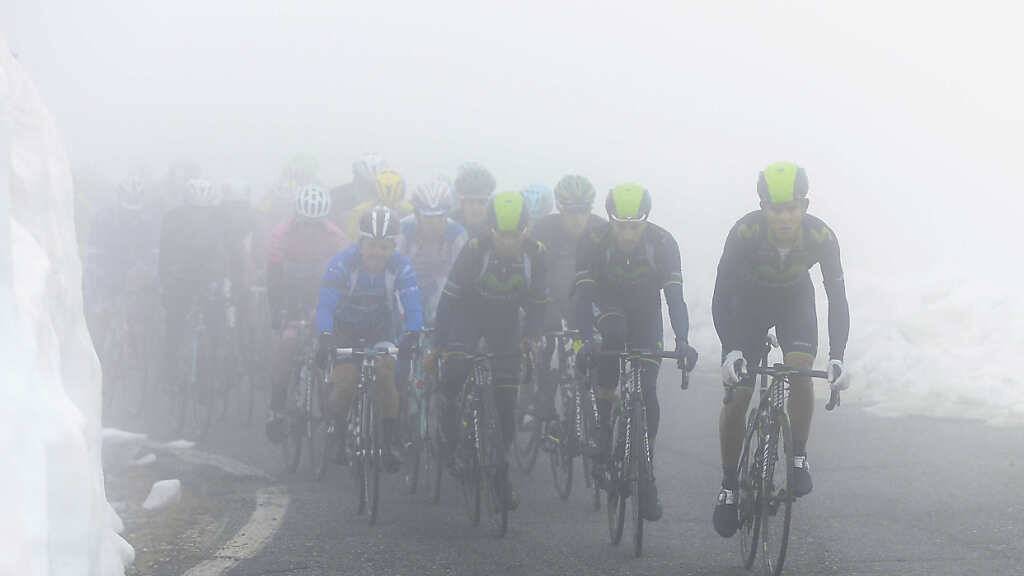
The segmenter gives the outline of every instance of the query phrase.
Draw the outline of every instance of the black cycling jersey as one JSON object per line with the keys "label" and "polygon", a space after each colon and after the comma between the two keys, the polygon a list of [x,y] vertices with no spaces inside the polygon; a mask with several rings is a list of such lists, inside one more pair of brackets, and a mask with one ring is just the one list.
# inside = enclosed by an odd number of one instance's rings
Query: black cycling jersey
{"label": "black cycling jersey", "polygon": [[[548,293],[557,307],[557,315],[549,313],[549,326],[556,326],[564,316],[572,327],[576,323],[570,303],[570,298],[575,280],[578,239],[569,236],[563,223],[564,214],[557,213],[545,216],[531,226],[530,236],[545,246],[546,267],[548,274]],[[590,214],[582,235],[587,235],[606,223],[602,218]]]}
{"label": "black cycling jersey", "polygon": [[[773,244],[768,235],[768,228],[761,211],[755,211],[744,216],[734,225],[727,238],[719,265],[713,300],[713,318],[724,352],[750,348],[747,325],[755,322],[744,309],[756,299],[761,307],[771,307],[785,295],[795,292],[806,293],[813,303],[813,289],[808,291],[809,271],[816,264],[820,266],[828,299],[828,318],[830,358],[842,360],[849,335],[850,319],[838,241],[834,232],[821,220],[811,215],[804,216],[797,242],[791,249],[781,250]],[[799,329],[801,333],[810,334],[808,329]]]}
{"label": "black cycling jersey", "polygon": [[435,336],[438,346],[443,347],[448,337],[454,306],[464,307],[483,304],[493,310],[525,311],[524,331],[526,335],[534,337],[540,334],[546,305],[548,301],[545,261],[543,256],[544,246],[531,239],[524,240],[524,252],[522,257],[508,263],[495,254],[492,238],[485,236],[472,238],[459,253],[450,273],[438,306]]}
{"label": "black cycling jersey", "polygon": [[578,247],[575,290],[577,294],[576,309],[577,326],[584,338],[589,338],[593,331],[593,308],[595,303],[599,309],[611,307],[620,308],[627,313],[647,307],[658,311],[657,316],[660,320],[661,294],[663,290],[669,310],[670,321],[677,340],[687,341],[689,324],[688,312],[682,289],[681,259],[678,244],[669,232],[651,223],[647,223],[643,236],[630,254],[623,253],[614,242],[609,224],[605,223],[584,236]]}

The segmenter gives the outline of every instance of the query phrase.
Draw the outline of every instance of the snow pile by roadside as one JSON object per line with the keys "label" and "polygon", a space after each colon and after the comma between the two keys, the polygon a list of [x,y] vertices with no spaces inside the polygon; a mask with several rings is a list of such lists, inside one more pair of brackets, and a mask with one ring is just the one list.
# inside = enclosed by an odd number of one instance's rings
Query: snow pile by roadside
{"label": "snow pile by roadside", "polygon": [[53,120],[21,66],[0,37],[0,154],[10,158],[11,174],[0,174],[0,333],[0,362],[7,376],[0,390],[0,452],[10,464],[0,477],[0,574],[75,576],[119,576],[133,557],[132,549],[118,534],[122,523],[105,498],[100,456],[100,369],[86,328],[82,309],[81,270],[76,242],[70,169]]}
{"label": "snow pile by roadside", "polygon": [[861,396],[876,412],[889,415],[909,414],[978,419],[997,425],[1024,424],[1024,374],[1020,369],[1020,351],[1024,349],[1024,300],[1011,282],[1000,284],[975,278],[958,278],[947,275],[930,281],[917,281],[890,276],[875,280],[860,278],[852,298],[856,313],[856,323],[850,348],[856,354],[850,358]]}

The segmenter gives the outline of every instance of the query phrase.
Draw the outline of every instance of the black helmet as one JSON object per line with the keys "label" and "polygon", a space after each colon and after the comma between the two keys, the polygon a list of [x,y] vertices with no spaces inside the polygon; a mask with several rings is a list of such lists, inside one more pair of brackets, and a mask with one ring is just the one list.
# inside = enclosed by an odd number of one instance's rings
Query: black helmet
{"label": "black helmet", "polygon": [[398,217],[392,210],[385,206],[378,205],[364,213],[360,219],[359,227],[361,236],[365,238],[392,238],[398,236],[400,232],[400,227]]}

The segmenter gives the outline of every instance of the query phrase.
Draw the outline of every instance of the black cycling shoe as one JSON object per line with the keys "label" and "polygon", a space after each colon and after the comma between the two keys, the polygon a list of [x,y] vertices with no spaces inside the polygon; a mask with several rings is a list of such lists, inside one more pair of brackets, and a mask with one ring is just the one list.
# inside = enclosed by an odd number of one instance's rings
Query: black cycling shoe
{"label": "black cycling shoe", "polygon": [[736,491],[722,488],[719,493],[717,498],[713,516],[713,523],[715,531],[724,538],[728,538],[734,535],[739,528],[739,524]]}
{"label": "black cycling shoe", "polygon": [[794,459],[794,466],[792,470],[793,476],[793,484],[794,496],[798,498],[806,495],[812,492],[813,488],[813,482],[810,473],[809,466],[806,456],[796,456]]}
{"label": "black cycling shoe", "polygon": [[640,501],[640,513],[645,520],[655,522],[661,519],[663,512],[656,485],[653,481],[649,481],[646,485],[641,488]]}

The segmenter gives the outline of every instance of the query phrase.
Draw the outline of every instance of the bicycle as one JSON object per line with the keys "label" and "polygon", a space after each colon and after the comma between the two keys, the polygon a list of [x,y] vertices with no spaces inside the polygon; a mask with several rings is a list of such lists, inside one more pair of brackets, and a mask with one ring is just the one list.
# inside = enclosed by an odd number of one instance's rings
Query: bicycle
{"label": "bicycle", "polygon": [[293,323],[297,329],[296,339],[303,344],[292,363],[289,391],[292,400],[286,404],[285,419],[286,438],[281,444],[281,453],[286,473],[293,474],[298,470],[305,446],[309,470],[315,475],[319,468],[318,459],[321,455],[316,448],[318,437],[315,432],[319,427],[323,412],[323,400],[317,389],[315,374],[315,353],[316,341],[312,334],[312,326],[310,320],[301,320]]}
{"label": "bicycle", "polygon": [[596,447],[597,408],[595,391],[589,381],[589,373],[583,378],[577,372],[576,356],[572,347],[573,341],[579,337],[578,331],[566,330],[563,326],[563,331],[549,333],[544,336],[554,347],[554,359],[557,363],[555,381],[556,419],[547,425],[544,437],[544,449],[548,452],[555,489],[560,499],[567,500],[571,494],[575,459],[580,456],[585,485],[589,489],[593,489],[593,504],[596,510],[600,509],[600,491],[594,484],[591,474],[591,459],[585,453],[594,454]]}
{"label": "bicycle", "polygon": [[531,475],[537,460],[547,424],[547,419],[538,417],[535,408],[539,387],[539,372],[537,368],[535,352],[531,350],[523,354],[521,361],[520,382],[520,392],[524,399],[534,399],[521,401],[516,411],[516,434],[514,440],[514,459],[518,468],[523,474]]}
{"label": "bicycle", "polygon": [[212,426],[216,414],[223,414],[226,409],[226,394],[229,388],[226,378],[224,337],[231,323],[227,294],[220,281],[208,284],[205,294],[196,299],[186,319],[188,339],[180,351],[180,361],[181,377],[179,381],[180,388],[171,391],[175,396],[172,402],[173,429],[177,433],[181,433],[200,441],[205,440]]}
{"label": "bicycle", "polygon": [[[355,396],[345,423],[347,431],[343,448],[351,465],[357,498],[357,515],[369,514],[369,524],[374,525],[378,519],[380,477],[383,466],[383,447],[379,443],[380,434],[374,400],[376,385],[376,360],[387,357],[395,358],[399,350],[389,345],[378,345],[373,347],[337,348],[334,352],[334,360],[349,359],[360,363],[360,371]],[[324,476],[327,464],[338,452],[339,426],[343,424],[332,419],[328,421],[320,470],[317,475],[321,480]],[[321,390],[326,390],[335,362],[330,361],[324,375],[325,384]]]}
{"label": "bicycle", "polygon": [[486,508],[497,536],[502,537],[507,533],[510,495],[508,476],[509,465],[507,460],[495,401],[491,362],[497,358],[521,357],[519,353],[506,355],[482,354],[463,354],[472,367],[461,391],[459,406],[460,437],[455,448],[456,475],[470,521],[475,526],[479,524],[484,506],[483,497],[487,497]]}
{"label": "bicycle", "polygon": [[[616,546],[620,543],[624,530],[627,499],[631,502],[630,516],[633,522],[633,553],[636,558],[642,554],[644,528],[644,519],[640,510],[641,491],[646,484],[653,481],[653,466],[652,449],[648,432],[645,396],[642,381],[649,363],[667,359],[679,359],[678,352],[653,352],[642,350],[632,350],[627,346],[624,352],[611,351],[597,352],[598,356],[613,356],[619,359],[618,401],[614,404],[611,419],[612,438],[614,442],[606,467],[607,476],[604,483],[607,496],[607,510],[611,543]],[[684,370],[682,374],[682,387],[684,391],[688,386],[688,373]]]}
{"label": "bicycle", "polygon": [[417,493],[422,472],[432,473],[435,486],[439,485],[441,468],[437,463],[436,453],[438,448],[431,434],[431,426],[433,415],[431,403],[435,387],[434,379],[430,377],[422,363],[423,359],[431,355],[430,335],[432,330],[424,330],[419,335],[418,343],[411,352],[410,373],[409,381],[404,398],[402,410],[403,431],[405,454],[405,481],[411,495]]}
{"label": "bicycle", "polygon": [[[726,388],[725,403],[732,400],[733,389],[741,387],[754,387],[757,378],[759,391],[758,403],[748,412],[743,445],[738,466],[738,507],[741,534],[740,551],[744,567],[751,570],[760,547],[762,553],[763,571],[767,576],[777,576],[781,574],[787,551],[792,514],[792,505],[794,501],[791,473],[794,461],[793,447],[786,403],[789,393],[789,378],[796,377],[828,379],[828,372],[795,368],[778,363],[768,367],[768,356],[775,343],[769,340],[765,344],[759,364],[748,371],[749,384],[741,383]],[[831,411],[841,403],[840,393],[833,389],[825,409]],[[781,459],[784,465],[776,466]]]}

